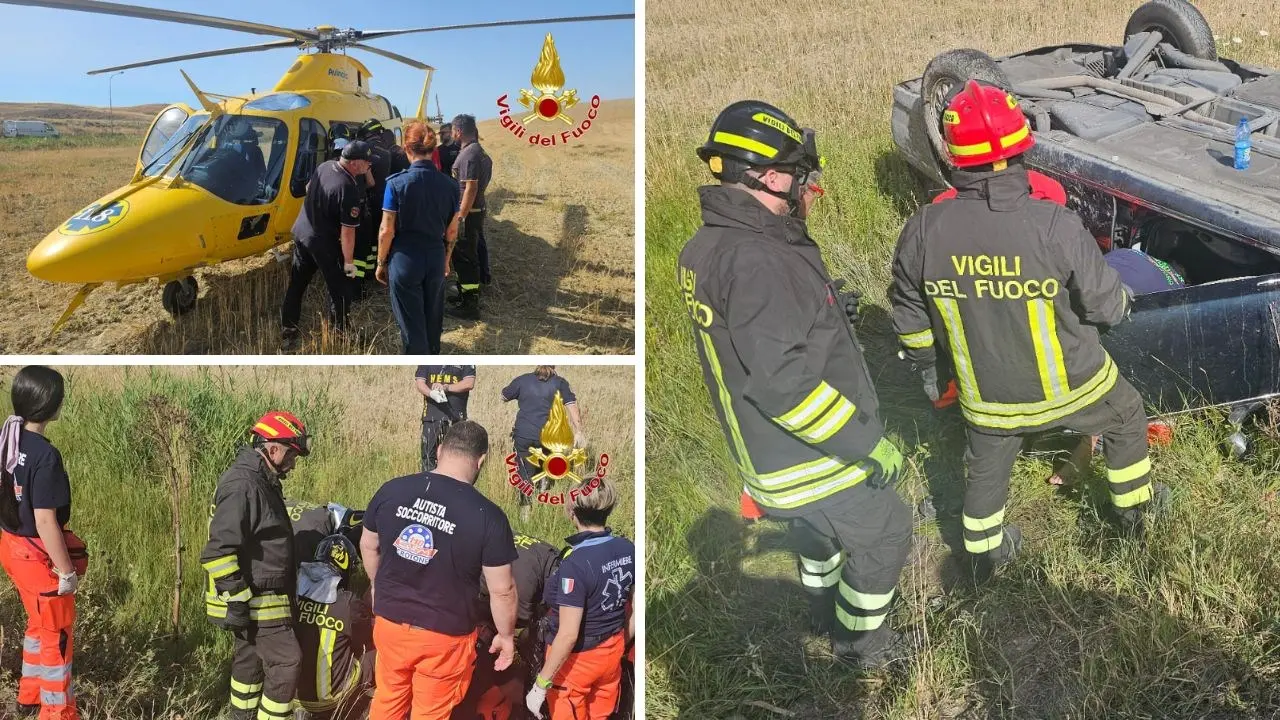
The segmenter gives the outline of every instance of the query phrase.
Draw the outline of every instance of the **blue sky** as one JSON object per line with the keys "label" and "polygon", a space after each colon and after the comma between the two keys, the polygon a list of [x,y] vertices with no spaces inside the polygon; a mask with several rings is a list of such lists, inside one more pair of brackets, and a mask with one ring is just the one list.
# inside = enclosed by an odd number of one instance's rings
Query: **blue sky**
{"label": "blue sky", "polygon": [[[434,115],[436,94],[445,117],[468,111],[482,118],[495,117],[497,96],[527,87],[546,32],[552,32],[569,88],[576,88],[580,97],[635,97],[635,19],[599,22],[472,29],[387,38],[369,44],[436,66],[430,111]],[[204,27],[72,11],[0,5],[0,26],[9,29],[0,47],[0,67],[7,68],[0,90],[0,102],[52,102],[104,106],[108,105],[108,75],[87,76],[89,70],[185,53],[270,42],[272,37]],[[365,30],[381,30],[499,20],[635,12],[634,0],[556,0],[552,2],[523,3],[482,0],[437,3],[334,0],[128,0],[134,4],[296,28],[324,25]],[[183,68],[203,90],[231,94],[271,88],[292,63],[296,50],[282,49],[244,55],[202,59],[130,70],[110,81],[115,105],[195,101],[178,71]],[[406,116],[415,112],[422,85],[422,72],[368,52],[350,51],[373,72],[372,90],[388,97]]]}

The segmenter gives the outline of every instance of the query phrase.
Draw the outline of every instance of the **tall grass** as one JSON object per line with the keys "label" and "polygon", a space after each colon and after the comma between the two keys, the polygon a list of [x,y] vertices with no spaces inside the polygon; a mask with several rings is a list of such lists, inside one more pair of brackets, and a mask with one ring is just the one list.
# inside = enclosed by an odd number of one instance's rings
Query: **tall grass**
{"label": "tall grass", "polygon": [[[383,481],[418,470],[420,398],[412,387],[412,368],[170,369],[64,369],[70,382],[62,419],[50,425],[49,437],[63,454],[73,487],[72,529],[84,538],[91,551],[89,572],[79,594],[75,667],[77,688],[85,718],[213,717],[225,703],[230,651],[229,635],[205,620],[203,602],[204,576],[197,559],[206,541],[209,506],[219,475],[228,467],[252,422],[269,408],[285,407],[302,417],[316,437],[315,449],[284,482],[287,497],[362,508]],[[618,483],[623,499],[611,520],[618,533],[634,534],[629,368],[560,368],[579,393],[594,449],[610,453],[610,479]],[[506,510],[516,529],[558,543],[573,530],[562,510],[536,505],[529,522],[521,522],[503,463],[510,444],[505,435],[515,408],[499,404],[498,389],[525,368],[482,367],[470,414],[490,430],[491,457],[477,486]],[[0,705],[13,699],[25,616],[10,583],[0,580],[0,664],[10,676],[0,687]],[[176,634],[170,617],[175,581],[174,519],[181,526],[181,601]],[[179,517],[170,510],[176,488]],[[16,368],[4,368],[6,380]]]}
{"label": "tall grass", "polygon": [[111,147],[137,147],[141,141],[141,136],[135,133],[94,132],[90,133],[65,135],[57,137],[26,137],[0,138],[0,152],[8,152],[24,150],[46,150],[51,151]]}
{"label": "tall grass", "polygon": [[[1107,504],[1097,459],[1084,489],[1056,493],[1043,482],[1052,470],[1047,457],[1027,457],[1016,466],[1008,516],[1026,535],[1024,556],[1007,572],[977,589],[957,559],[964,429],[957,415],[932,411],[896,352],[885,293],[893,244],[905,218],[924,198],[889,137],[891,85],[919,75],[932,55],[954,47],[977,47],[998,55],[1061,42],[1115,42],[1137,4],[1079,0],[1051,5],[1024,0],[901,3],[891,8],[862,0],[841,4],[737,3],[731,15],[708,0],[663,1],[647,5],[646,272],[647,301],[646,408],[648,569],[646,595],[647,718],[1214,718],[1280,716],[1277,593],[1280,566],[1268,550],[1280,539],[1275,488],[1280,480],[1280,440],[1272,429],[1256,428],[1256,454],[1244,462],[1226,461],[1217,445],[1228,430],[1219,414],[1180,418],[1173,447],[1154,450],[1155,478],[1174,487],[1173,511],[1154,526],[1145,547],[1113,537],[1100,512]],[[916,538],[891,623],[922,632],[921,647],[887,672],[860,675],[832,659],[829,642],[813,634],[783,524],[745,525],[737,516],[738,479],[702,380],[675,274],[676,256],[700,223],[695,188],[712,180],[693,152],[722,106],[747,97],[772,102],[818,133],[819,150],[828,157],[825,190],[809,225],[830,270],[865,292],[859,329],[891,436],[907,451],[909,470],[900,490],[912,506],[930,495],[939,517],[917,519]],[[1280,45],[1257,32],[1275,20],[1276,3],[1199,2],[1230,58],[1280,65]]]}

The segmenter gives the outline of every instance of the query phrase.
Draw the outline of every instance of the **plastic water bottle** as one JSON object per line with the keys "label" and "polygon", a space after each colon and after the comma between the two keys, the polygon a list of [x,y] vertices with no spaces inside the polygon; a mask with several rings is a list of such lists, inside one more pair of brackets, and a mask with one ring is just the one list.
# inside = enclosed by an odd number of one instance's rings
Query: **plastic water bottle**
{"label": "plastic water bottle", "polygon": [[1245,170],[1249,168],[1251,151],[1251,137],[1248,118],[1241,117],[1237,126],[1235,135],[1234,152],[1234,168],[1238,170]]}

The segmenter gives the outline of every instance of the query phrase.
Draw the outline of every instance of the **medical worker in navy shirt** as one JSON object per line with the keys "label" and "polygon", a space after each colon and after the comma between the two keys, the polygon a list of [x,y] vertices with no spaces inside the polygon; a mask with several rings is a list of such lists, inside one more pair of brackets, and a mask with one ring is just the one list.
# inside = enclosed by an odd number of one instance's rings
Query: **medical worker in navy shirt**
{"label": "medical worker in navy shirt", "polygon": [[542,669],[526,698],[527,709],[541,720],[543,703],[545,699],[552,720],[606,720],[618,707],[622,674],[622,663],[628,640],[635,634],[629,601],[635,585],[634,543],[614,535],[605,524],[618,499],[612,484],[604,482],[586,493],[588,486],[582,486],[566,509],[578,532],[565,540],[569,546],[564,552],[559,567],[546,586],[550,643]]}
{"label": "medical worker in navy shirt", "polygon": [[489,648],[496,672],[506,669],[513,662],[517,607],[517,593],[511,565],[517,557],[512,530],[503,511],[474,487],[488,452],[488,433],[477,422],[466,421],[453,425],[439,447],[436,471],[393,479],[380,487],[366,510],[360,547],[366,572],[372,584],[374,621],[373,641],[378,653],[375,671],[376,688],[369,720],[447,720],[466,694],[477,655],[476,644],[479,620],[475,605],[482,573],[489,592],[491,614],[496,634]]}

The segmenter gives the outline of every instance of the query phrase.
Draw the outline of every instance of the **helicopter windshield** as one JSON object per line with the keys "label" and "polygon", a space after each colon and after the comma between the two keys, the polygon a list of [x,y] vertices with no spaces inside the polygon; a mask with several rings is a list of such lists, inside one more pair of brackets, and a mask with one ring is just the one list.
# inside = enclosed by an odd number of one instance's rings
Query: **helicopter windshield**
{"label": "helicopter windshield", "polygon": [[161,172],[173,158],[176,151],[208,118],[208,113],[201,113],[190,116],[178,130],[171,135],[159,150],[154,155],[143,170],[143,177],[151,177]]}
{"label": "helicopter windshield", "polygon": [[222,115],[197,138],[192,148],[180,164],[175,174],[229,202],[244,205],[268,204],[275,199],[280,186],[288,141],[288,129],[284,123],[274,118],[239,115]]}

